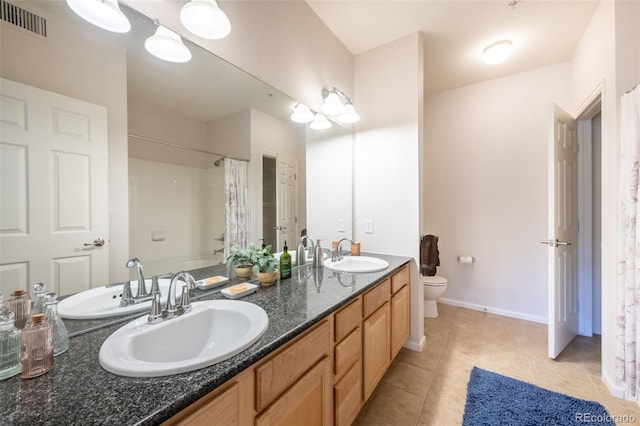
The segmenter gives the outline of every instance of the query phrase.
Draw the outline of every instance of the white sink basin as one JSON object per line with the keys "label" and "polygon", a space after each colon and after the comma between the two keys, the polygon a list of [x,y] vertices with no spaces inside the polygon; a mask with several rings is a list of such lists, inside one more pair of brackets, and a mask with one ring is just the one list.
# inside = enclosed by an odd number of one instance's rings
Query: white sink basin
{"label": "white sink basin", "polygon": [[389,265],[387,261],[377,258],[365,256],[344,256],[343,259],[335,262],[325,260],[324,266],[329,269],[340,272],[358,273],[375,272],[385,270]]}
{"label": "white sink basin", "polygon": [[[288,250],[288,252],[291,256],[292,261],[292,265],[296,265],[297,263],[297,254],[295,250],[291,251],[292,250]],[[307,264],[311,264],[313,260],[313,257],[308,255],[308,251],[305,251],[306,257],[305,255],[306,263]],[[279,263],[279,261],[280,257],[283,252],[275,252],[274,256]],[[323,251],[323,258],[327,259],[327,253]]]}
{"label": "white sink basin", "polygon": [[[71,296],[60,301],[58,305],[58,309],[62,318],[73,319],[96,319],[134,313],[150,309],[151,304],[151,300],[123,307],[119,307],[124,284],[120,285],[104,286],[84,291]],[[166,296],[170,283],[170,279],[159,279],[159,285],[162,296],[163,303],[166,302]],[[131,291],[134,296],[137,292],[137,280],[131,282]],[[151,291],[151,279],[145,280],[147,290]]]}
{"label": "white sink basin", "polygon": [[133,377],[159,377],[191,371],[209,366],[238,354],[253,344],[262,336],[268,325],[268,316],[262,308],[252,303],[232,300],[212,300],[192,303],[193,311],[158,324],[148,325],[146,315],[127,324],[117,330],[104,341],[99,353],[99,361],[104,369],[118,375]]}

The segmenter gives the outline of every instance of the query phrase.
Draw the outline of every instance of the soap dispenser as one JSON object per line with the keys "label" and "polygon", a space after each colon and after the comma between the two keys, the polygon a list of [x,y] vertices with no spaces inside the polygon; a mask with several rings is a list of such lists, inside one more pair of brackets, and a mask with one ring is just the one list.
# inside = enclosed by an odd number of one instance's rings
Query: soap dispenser
{"label": "soap dispenser", "polygon": [[320,245],[320,239],[317,239],[317,240],[314,253],[313,263],[313,267],[316,268],[321,268],[323,267],[324,259],[324,255],[322,249]]}
{"label": "soap dispenser", "polygon": [[291,255],[288,251],[287,243],[285,240],[284,245],[283,252],[280,256],[280,273],[281,279],[286,279],[291,278]]}
{"label": "soap dispenser", "polygon": [[0,293],[0,380],[7,379],[21,373],[21,333],[15,326],[15,317],[13,312],[3,306],[3,297]]}

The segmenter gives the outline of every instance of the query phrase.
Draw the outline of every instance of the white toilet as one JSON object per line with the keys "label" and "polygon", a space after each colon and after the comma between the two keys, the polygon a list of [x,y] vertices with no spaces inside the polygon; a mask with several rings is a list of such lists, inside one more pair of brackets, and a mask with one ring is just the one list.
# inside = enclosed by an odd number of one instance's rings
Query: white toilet
{"label": "white toilet", "polygon": [[441,296],[447,291],[448,281],[446,278],[439,276],[423,276],[424,296],[424,317],[429,318],[434,318],[438,317],[438,313],[436,299]]}

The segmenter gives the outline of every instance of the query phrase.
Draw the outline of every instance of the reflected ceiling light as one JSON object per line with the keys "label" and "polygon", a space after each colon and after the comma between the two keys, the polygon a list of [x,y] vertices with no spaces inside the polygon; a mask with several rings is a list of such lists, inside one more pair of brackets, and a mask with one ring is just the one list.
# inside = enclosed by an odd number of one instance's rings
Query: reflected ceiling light
{"label": "reflected ceiling light", "polygon": [[324,101],[320,111],[325,114],[332,115],[336,115],[341,114],[344,110],[344,106],[338,94],[335,89],[331,91],[327,91],[324,97]]}
{"label": "reflected ceiling light", "polygon": [[488,64],[498,64],[504,61],[509,57],[512,52],[513,48],[512,42],[509,40],[502,40],[491,44],[486,47],[483,51],[483,61]]}
{"label": "reflected ceiling light", "polygon": [[350,103],[346,104],[343,112],[337,116],[337,120],[343,123],[350,124],[358,122],[360,119],[360,117],[355,110],[354,106]]}
{"label": "reflected ceiling light", "polygon": [[220,39],[225,37],[230,33],[231,25],[227,16],[218,6],[215,0],[192,0],[184,5],[180,12],[180,18],[182,23],[189,31],[198,36],[207,39]]}
{"label": "reflected ceiling light", "polygon": [[302,123],[309,123],[314,119],[314,115],[312,111],[304,104],[299,103],[294,107],[294,111],[291,116],[291,120],[295,122]]}
{"label": "reflected ceiling light", "polygon": [[174,32],[161,25],[159,25],[154,35],[148,38],[145,42],[145,47],[148,52],[159,58],[167,61],[180,63],[187,62],[192,58],[191,53],[188,48],[184,45],[180,36]]}
{"label": "reflected ceiling light", "polygon": [[311,123],[310,122],[309,127],[315,130],[322,130],[330,128],[332,126],[330,121],[322,114],[318,113],[316,113],[315,117]]}
{"label": "reflected ceiling light", "polygon": [[131,26],[129,21],[120,9],[116,0],[66,0],[70,9],[82,18],[94,25],[106,30],[119,33],[125,33],[131,30]]}

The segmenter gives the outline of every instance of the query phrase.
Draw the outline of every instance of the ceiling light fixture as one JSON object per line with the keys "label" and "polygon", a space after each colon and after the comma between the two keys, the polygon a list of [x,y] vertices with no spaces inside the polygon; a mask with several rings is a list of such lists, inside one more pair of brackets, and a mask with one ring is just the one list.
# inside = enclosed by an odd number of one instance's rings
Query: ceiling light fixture
{"label": "ceiling light fixture", "polygon": [[291,120],[295,122],[302,123],[309,123],[314,119],[314,115],[312,111],[304,104],[299,103],[294,107],[294,111],[291,116]]}
{"label": "ceiling light fixture", "polygon": [[157,57],[164,60],[179,63],[188,62],[192,56],[190,51],[184,44],[180,36],[176,33],[161,25],[159,25],[154,35],[148,38],[145,42],[145,47],[148,52]]}
{"label": "ceiling light fixture", "polygon": [[116,0],[66,0],[67,4],[73,12],[90,23],[101,28],[112,32],[123,33],[130,31],[131,27],[129,20],[120,9]]}
{"label": "ceiling light fixture", "polygon": [[483,51],[483,61],[488,64],[498,64],[506,60],[511,54],[513,50],[513,46],[511,40],[501,40],[488,45]]}
{"label": "ceiling light fixture", "polygon": [[220,39],[225,37],[230,33],[231,25],[227,16],[218,6],[215,0],[192,0],[183,6],[180,12],[180,18],[182,23],[189,31],[198,36],[207,39]]}
{"label": "ceiling light fixture", "polygon": [[309,127],[315,130],[324,130],[329,128],[332,127],[331,123],[323,114],[317,113],[316,112],[315,117],[311,123],[310,122]]}

